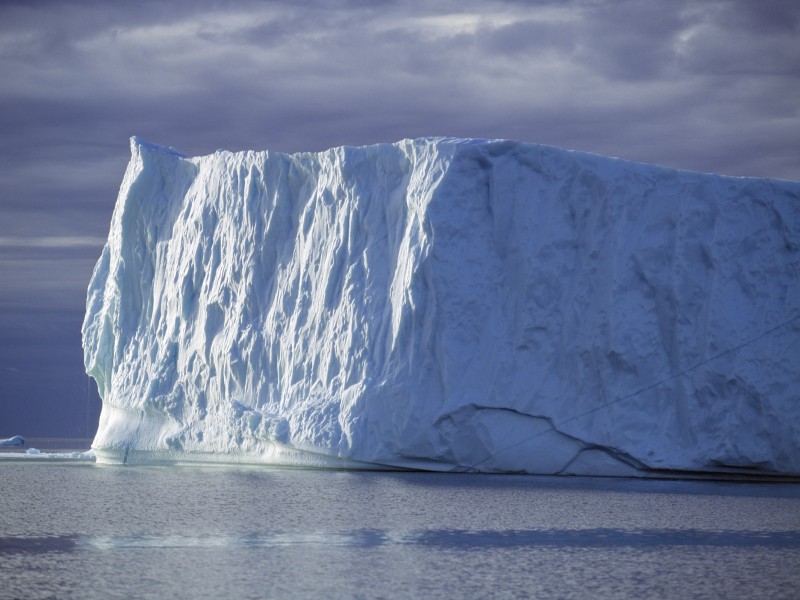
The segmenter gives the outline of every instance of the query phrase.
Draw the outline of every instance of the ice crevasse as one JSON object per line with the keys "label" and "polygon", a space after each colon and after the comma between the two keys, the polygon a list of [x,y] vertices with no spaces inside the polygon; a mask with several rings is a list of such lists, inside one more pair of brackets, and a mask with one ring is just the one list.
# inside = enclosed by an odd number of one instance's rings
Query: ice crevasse
{"label": "ice crevasse", "polygon": [[89,285],[83,335],[86,370],[96,382],[104,406],[93,446],[99,462],[217,461],[356,468],[387,468],[555,474],[644,475],[678,471],[800,473],[800,183],[693,173],[528,143],[431,137],[365,147],[341,147],[318,153],[225,152],[194,158],[132,137],[132,154],[114,211],[109,236]]}

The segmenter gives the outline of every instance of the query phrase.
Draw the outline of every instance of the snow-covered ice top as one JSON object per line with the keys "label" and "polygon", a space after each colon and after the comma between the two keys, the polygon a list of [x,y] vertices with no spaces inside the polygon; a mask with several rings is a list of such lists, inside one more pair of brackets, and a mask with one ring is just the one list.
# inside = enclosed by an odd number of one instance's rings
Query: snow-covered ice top
{"label": "snow-covered ice top", "polygon": [[211,460],[354,467],[371,466],[541,473],[639,474],[663,470],[715,471],[740,468],[800,474],[800,183],[693,173],[517,142],[431,138],[314,153],[225,152],[194,158],[132,138],[132,157],[121,187],[108,239],[89,286],[83,334],[86,370],[96,380],[104,407],[93,447],[100,461]]}

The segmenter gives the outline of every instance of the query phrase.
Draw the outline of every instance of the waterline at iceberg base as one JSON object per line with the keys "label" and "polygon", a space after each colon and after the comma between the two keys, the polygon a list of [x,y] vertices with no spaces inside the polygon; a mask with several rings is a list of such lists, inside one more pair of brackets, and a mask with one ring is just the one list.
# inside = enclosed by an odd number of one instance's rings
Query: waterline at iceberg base
{"label": "waterline at iceberg base", "polygon": [[800,474],[800,182],[711,176],[517,142],[431,138],[314,153],[224,152],[193,158],[132,138],[132,157],[121,187],[108,239],[89,286],[83,336],[86,369],[96,382],[104,405],[93,447],[100,462],[241,462],[326,467],[643,476],[667,472]]}

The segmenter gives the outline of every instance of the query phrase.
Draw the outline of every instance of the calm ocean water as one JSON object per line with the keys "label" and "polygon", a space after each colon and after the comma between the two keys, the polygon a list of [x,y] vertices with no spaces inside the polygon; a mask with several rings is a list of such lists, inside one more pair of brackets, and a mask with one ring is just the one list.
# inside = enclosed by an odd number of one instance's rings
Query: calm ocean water
{"label": "calm ocean water", "polygon": [[0,598],[755,598],[797,598],[800,587],[800,485],[572,478],[324,471],[258,468],[136,467],[0,459]]}

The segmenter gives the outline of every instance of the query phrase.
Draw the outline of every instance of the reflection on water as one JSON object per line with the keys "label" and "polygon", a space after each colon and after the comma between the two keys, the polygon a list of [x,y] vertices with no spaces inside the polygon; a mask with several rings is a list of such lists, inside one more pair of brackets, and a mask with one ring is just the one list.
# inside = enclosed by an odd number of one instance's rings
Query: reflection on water
{"label": "reflection on water", "polygon": [[754,547],[777,548],[800,548],[800,532],[794,531],[771,532],[675,530],[643,530],[596,529],[586,530],[471,531],[467,530],[392,531],[368,530],[290,534],[285,533],[275,534],[253,533],[235,536],[139,535],[97,536],[68,535],[32,537],[0,537],[0,553],[24,553],[37,554],[53,552],[97,551],[110,551],[137,548],[182,549],[194,548],[215,549],[254,548],[275,548],[289,546],[301,546],[365,548],[392,545],[414,545],[446,549],[478,549],[537,546],[600,548],[683,546]]}

